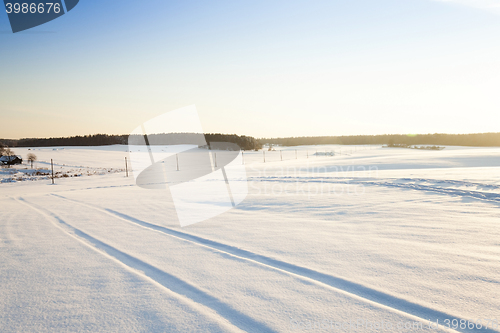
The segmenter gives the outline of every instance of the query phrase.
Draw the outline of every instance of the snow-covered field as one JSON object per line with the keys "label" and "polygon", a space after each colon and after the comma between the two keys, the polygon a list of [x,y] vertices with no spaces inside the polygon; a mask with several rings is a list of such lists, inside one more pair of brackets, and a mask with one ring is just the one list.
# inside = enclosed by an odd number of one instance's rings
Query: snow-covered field
{"label": "snow-covered field", "polygon": [[447,147],[444,151],[432,151],[362,146],[289,147],[274,151],[244,152],[244,158],[249,184],[249,195],[238,207],[207,221],[180,228],[169,191],[144,189],[135,185],[133,177],[125,177],[126,146],[101,147],[15,148],[15,152],[24,157],[31,151],[39,157],[33,168],[48,171],[53,158],[58,177],[53,186],[47,175],[37,175],[26,165],[0,171],[0,332],[342,332],[417,332],[421,331],[500,332],[500,148]]}

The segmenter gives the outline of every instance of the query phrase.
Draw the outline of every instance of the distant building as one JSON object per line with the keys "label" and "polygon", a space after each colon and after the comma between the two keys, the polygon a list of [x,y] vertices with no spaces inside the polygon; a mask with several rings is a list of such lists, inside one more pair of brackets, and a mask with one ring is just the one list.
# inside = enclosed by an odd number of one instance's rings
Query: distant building
{"label": "distant building", "polygon": [[14,155],[12,156],[1,156],[0,159],[0,165],[9,165],[22,164],[23,161],[21,157],[19,156]]}

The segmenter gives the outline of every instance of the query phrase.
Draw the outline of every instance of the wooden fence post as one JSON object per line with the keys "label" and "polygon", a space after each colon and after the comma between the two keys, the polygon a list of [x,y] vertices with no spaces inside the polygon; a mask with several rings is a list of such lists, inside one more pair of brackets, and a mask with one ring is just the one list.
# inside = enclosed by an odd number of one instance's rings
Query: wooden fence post
{"label": "wooden fence post", "polygon": [[125,157],[125,161],[126,171],[126,177],[129,177],[128,172],[128,166],[127,157]]}
{"label": "wooden fence post", "polygon": [[52,184],[54,184],[54,172],[53,163],[53,159],[51,159],[51,163],[52,177]]}

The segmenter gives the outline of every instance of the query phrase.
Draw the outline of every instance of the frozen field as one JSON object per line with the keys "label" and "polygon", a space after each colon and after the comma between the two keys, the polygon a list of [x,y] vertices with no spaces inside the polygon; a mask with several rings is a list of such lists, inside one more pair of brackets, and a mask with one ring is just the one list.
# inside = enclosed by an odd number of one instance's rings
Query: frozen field
{"label": "frozen field", "polygon": [[169,191],[145,189],[135,186],[133,177],[125,177],[126,146],[14,149],[19,156],[32,152],[39,156],[34,169],[48,170],[53,158],[58,177],[54,186],[46,175],[37,175],[26,165],[0,171],[0,332],[329,332],[417,332],[421,331],[500,332],[500,148],[447,147],[444,151],[433,151],[363,146],[306,146],[273,151],[245,152],[244,157],[249,183],[249,194],[243,203],[230,211],[204,222],[180,228]]}

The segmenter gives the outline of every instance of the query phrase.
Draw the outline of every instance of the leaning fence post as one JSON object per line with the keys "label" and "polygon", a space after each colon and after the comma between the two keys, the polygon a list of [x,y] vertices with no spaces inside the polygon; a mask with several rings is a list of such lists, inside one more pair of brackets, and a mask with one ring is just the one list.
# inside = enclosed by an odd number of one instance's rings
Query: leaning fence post
{"label": "leaning fence post", "polygon": [[177,169],[178,172],[179,170],[179,165],[178,154],[176,154]]}
{"label": "leaning fence post", "polygon": [[126,173],[126,177],[130,176],[128,174],[128,168],[127,157],[125,157],[125,161]]}
{"label": "leaning fence post", "polygon": [[264,164],[266,162],[265,157],[265,150],[263,150],[263,158]]}

